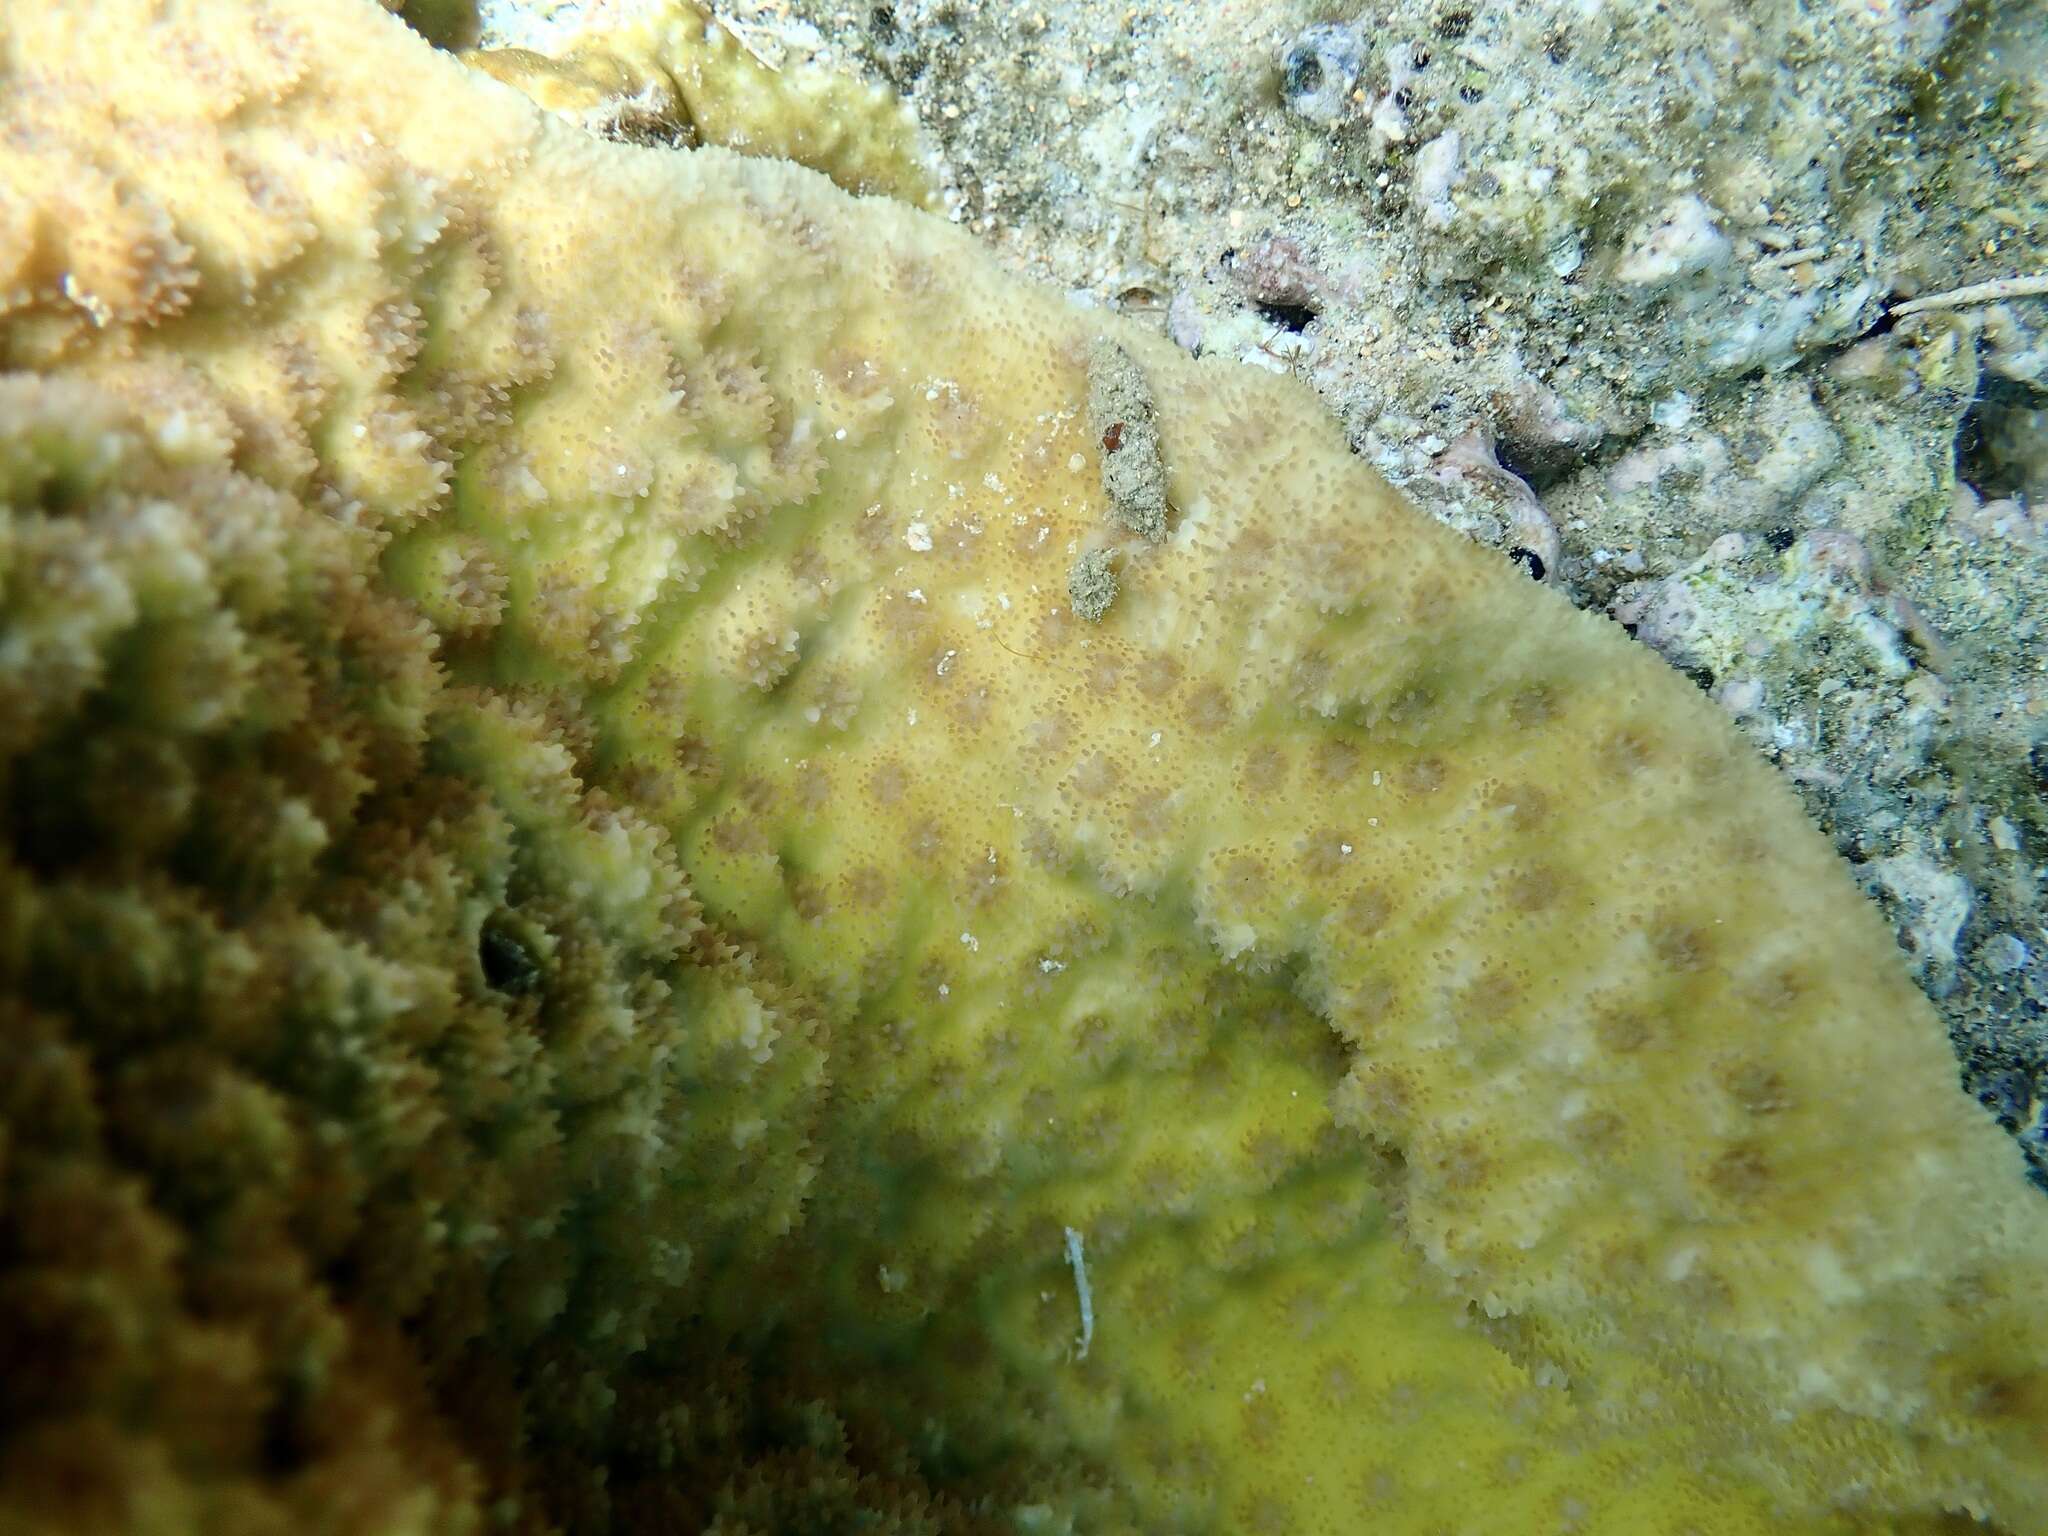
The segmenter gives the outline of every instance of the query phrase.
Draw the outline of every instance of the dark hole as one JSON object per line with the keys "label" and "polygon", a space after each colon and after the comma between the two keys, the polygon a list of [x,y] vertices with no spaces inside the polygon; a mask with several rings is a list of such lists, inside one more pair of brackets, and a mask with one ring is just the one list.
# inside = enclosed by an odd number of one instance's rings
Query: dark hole
{"label": "dark hole", "polygon": [[1256,307],[1261,316],[1291,332],[1299,333],[1316,318],[1317,310],[1305,304],[1277,302],[1260,302]]}
{"label": "dark hole", "polygon": [[1405,87],[1403,87],[1394,92],[1393,99],[1396,108],[1406,111],[1413,103],[1413,92]]}
{"label": "dark hole", "polygon": [[1767,546],[1773,553],[1785,553],[1795,541],[1795,536],[1792,530],[1784,528],[1777,528],[1766,533],[1765,540]]}
{"label": "dark hole", "polygon": [[1525,547],[1517,546],[1509,552],[1510,559],[1526,568],[1533,579],[1541,581],[1546,574],[1546,565],[1536,552]]}
{"label": "dark hole", "polygon": [[1459,94],[1461,99],[1468,103],[1475,103],[1483,99],[1483,90],[1475,84],[1467,83],[1460,88]]}
{"label": "dark hole", "polygon": [[1433,58],[1430,50],[1425,47],[1419,47],[1413,50],[1411,57],[1411,64],[1412,68],[1419,71],[1427,68]]}
{"label": "dark hole", "polygon": [[897,31],[897,19],[892,6],[885,4],[873,6],[869,14],[869,24],[872,30],[885,37],[892,35]]}
{"label": "dark hole", "polygon": [[1957,476],[1988,500],[2023,494],[2029,489],[2032,450],[2041,418],[2033,413],[2048,409],[2048,396],[2019,381],[1987,376],[1958,426],[1955,451]]}
{"label": "dark hole", "polygon": [[539,967],[520,941],[499,928],[487,924],[479,933],[479,962],[487,983],[495,990],[510,995],[519,995],[532,991],[539,982]]}
{"label": "dark hole", "polygon": [[1704,666],[1693,666],[1678,669],[1702,691],[1710,691],[1714,685],[1715,677],[1711,669]]}
{"label": "dark hole", "polygon": [[1290,52],[1285,62],[1284,89],[1289,96],[1311,95],[1322,85],[1323,69],[1319,55],[1312,46],[1300,45]]}
{"label": "dark hole", "polygon": [[1540,496],[1581,467],[1581,459],[1568,444],[1547,445],[1530,442],[1502,433],[1494,444],[1495,459],[1502,469],[1522,480]]}
{"label": "dark hole", "polygon": [[1437,23],[1437,31],[1440,36],[1450,39],[1458,39],[1464,37],[1470,29],[1471,13],[1467,10],[1455,10],[1446,13],[1440,17]]}

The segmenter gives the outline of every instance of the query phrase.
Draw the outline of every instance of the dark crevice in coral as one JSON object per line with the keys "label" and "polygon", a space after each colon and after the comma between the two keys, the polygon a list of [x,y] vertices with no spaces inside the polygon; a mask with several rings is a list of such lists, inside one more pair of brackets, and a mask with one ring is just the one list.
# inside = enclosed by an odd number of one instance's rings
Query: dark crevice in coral
{"label": "dark crevice in coral", "polygon": [[1300,333],[1317,318],[1317,309],[1307,304],[1295,302],[1273,301],[1257,303],[1256,307],[1259,314],[1268,321],[1292,333]]}
{"label": "dark crevice in coral", "polygon": [[2022,455],[2012,452],[2014,445],[2029,434],[2029,417],[2048,408],[2048,394],[2023,382],[1988,376],[1959,424],[1956,442],[1957,477],[1989,501],[2026,492],[2027,466]]}

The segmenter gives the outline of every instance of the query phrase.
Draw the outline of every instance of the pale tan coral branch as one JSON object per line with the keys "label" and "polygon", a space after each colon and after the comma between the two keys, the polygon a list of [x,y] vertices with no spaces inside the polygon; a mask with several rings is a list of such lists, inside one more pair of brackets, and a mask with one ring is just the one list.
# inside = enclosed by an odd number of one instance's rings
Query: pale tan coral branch
{"label": "pale tan coral branch", "polygon": [[2048,272],[1989,281],[1919,298],[1893,307],[1889,313],[1896,319],[1931,310],[1955,308],[2019,297],[2048,296]]}

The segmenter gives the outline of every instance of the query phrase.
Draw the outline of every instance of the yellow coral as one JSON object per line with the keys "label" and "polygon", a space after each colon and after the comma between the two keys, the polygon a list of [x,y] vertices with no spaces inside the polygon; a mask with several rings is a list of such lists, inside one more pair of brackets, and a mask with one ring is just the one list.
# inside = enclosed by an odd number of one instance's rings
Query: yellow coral
{"label": "yellow coral", "polygon": [[[348,1529],[446,1528],[484,1507],[537,1528],[822,1526],[865,1506],[908,1528],[1709,1532],[1925,1530],[1963,1509],[2023,1532],[2048,1522],[2048,1224],[2003,1140],[1957,1093],[1941,1033],[1833,856],[1708,705],[1636,648],[1403,507],[1288,382],[1208,365],[1007,280],[955,230],[775,162],[600,143],[426,46],[373,6],[294,0],[0,6],[8,93],[0,104],[1,360],[0,696],[8,833],[0,872],[2,1506],[8,1525],[257,1528],[328,1511]],[[1109,335],[1157,423],[1167,514],[1157,543],[1110,518],[1088,376]],[[1115,548],[1119,594],[1092,624],[1068,611],[1068,573],[1088,550]]]}
{"label": "yellow coral", "polygon": [[718,145],[748,154],[788,159],[822,172],[850,191],[888,195],[930,209],[941,202],[927,153],[919,148],[915,117],[888,91],[815,67],[774,68],[750,51],[729,24],[695,0],[608,0],[593,7],[558,57],[519,47],[471,50],[462,56],[475,67],[521,90],[547,109],[590,129],[621,137]]}

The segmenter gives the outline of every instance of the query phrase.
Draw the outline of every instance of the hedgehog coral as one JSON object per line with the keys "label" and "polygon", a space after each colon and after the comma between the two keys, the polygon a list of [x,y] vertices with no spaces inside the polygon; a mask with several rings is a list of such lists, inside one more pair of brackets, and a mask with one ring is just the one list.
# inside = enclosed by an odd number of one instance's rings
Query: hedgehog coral
{"label": "hedgehog coral", "polygon": [[[368,4],[284,0],[48,7],[0,6],[0,777],[0,1525],[22,1530],[788,1529],[1767,1532],[1933,1531],[1961,1510],[2025,1531],[2048,1521],[2048,1224],[1999,1134],[1959,1098],[1939,1030],[1833,856],[1708,704],[1638,649],[1400,504],[1287,381],[1208,365],[1005,278],[954,230],[776,162],[600,142],[426,45]],[[1128,358],[1159,439],[1164,527],[1124,549],[1115,603],[1079,622],[1066,577],[1109,517],[1088,378],[1105,340]]]}

